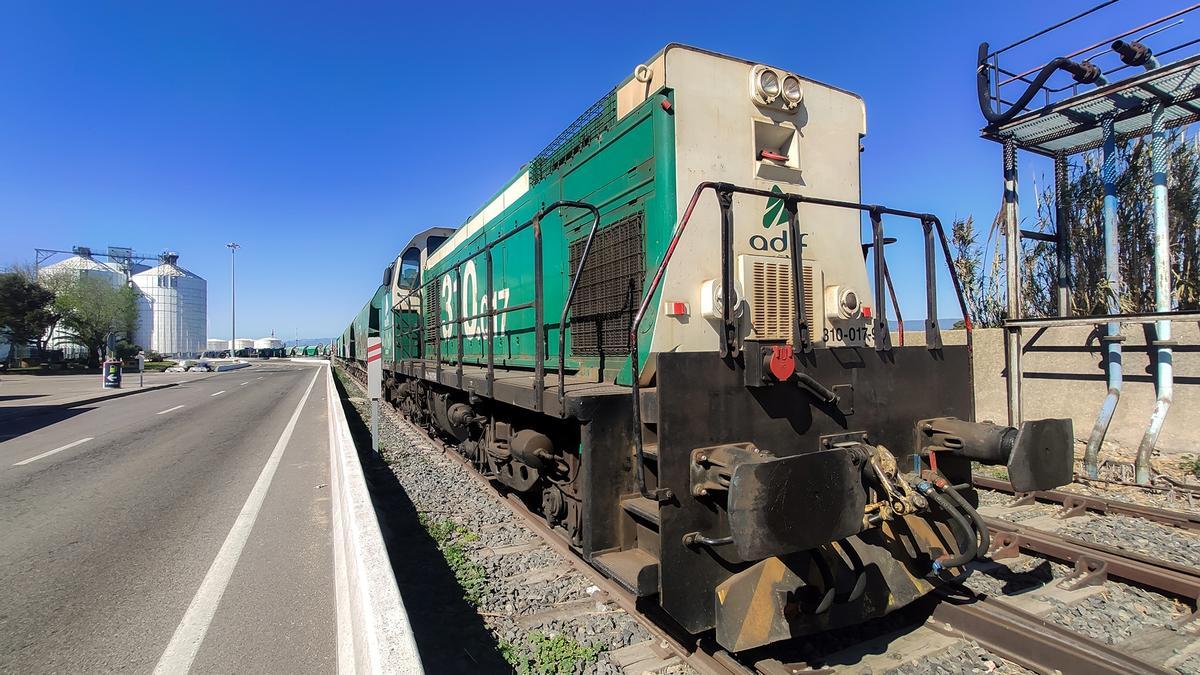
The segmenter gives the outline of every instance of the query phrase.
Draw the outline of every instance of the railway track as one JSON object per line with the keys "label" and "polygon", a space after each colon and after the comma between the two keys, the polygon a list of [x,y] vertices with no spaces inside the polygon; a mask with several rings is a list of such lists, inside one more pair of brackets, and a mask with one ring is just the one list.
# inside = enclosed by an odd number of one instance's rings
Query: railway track
{"label": "railway track", "polygon": [[[886,650],[890,666],[919,662],[960,641],[972,641],[997,656],[1030,671],[1042,673],[1169,673],[1148,654],[1105,644],[1044,618],[1046,605],[974,593],[964,588],[932,598],[913,609],[914,625],[899,629],[881,629],[874,635],[864,632],[863,640]],[[671,626],[671,621],[589,566],[534,512],[515,495],[496,491],[511,514],[545,546],[569,564],[571,574],[583,575],[595,589],[594,600],[613,603],[644,628],[650,639],[609,653],[609,658],[626,672],[691,670],[708,675],[746,674],[781,675],[833,672],[838,666],[871,667],[871,658],[855,663],[864,649],[858,645],[813,657],[775,650],[736,657],[705,638],[696,640]],[[1200,593],[1200,577],[1196,570],[1132,556],[1127,552],[1063,538],[995,518],[987,519],[994,532],[993,552],[998,560],[1025,554],[1076,565],[1076,572],[1045,591],[1058,598],[1084,597],[1102,587],[1109,575],[1195,603]],[[382,407],[393,423],[438,449],[482,487],[497,488],[452,447],[402,417],[399,411],[388,405]],[[1176,650],[1200,639],[1188,628],[1153,636],[1157,652]],[[362,386],[366,378],[359,368],[344,368]],[[1122,509],[1121,505],[1087,503],[1084,508]],[[898,660],[892,658],[893,652],[903,652]]]}
{"label": "railway track", "polygon": [[[1200,599],[1200,569],[1107,545],[1063,535],[1044,528],[1011,522],[997,517],[988,517],[987,521],[994,534],[990,553],[995,560],[1010,557],[1022,551],[1059,560],[1074,565],[1081,584],[1102,583],[1105,576],[1112,576],[1149,589],[1180,598],[1196,606]],[[1061,505],[1061,509],[1050,518],[1054,521],[1061,521],[1091,512],[1103,515],[1112,514],[1139,518],[1189,531],[1200,531],[1200,514],[1173,511],[1126,502],[1107,500],[1060,491],[1016,493],[1008,482],[976,475],[973,480],[976,487],[1013,494],[1015,498],[1006,508],[1012,510],[1042,502]]]}
{"label": "railway track", "polygon": [[1017,492],[1008,481],[975,474],[972,478],[975,487],[1013,495],[1016,499],[1014,506],[1039,502],[1057,504],[1065,508],[1058,517],[1067,518],[1090,512],[1106,515],[1110,514],[1136,517],[1182,529],[1200,532],[1200,513],[1158,508],[1124,501],[1112,500],[1071,492],[1056,490],[1025,492]]}

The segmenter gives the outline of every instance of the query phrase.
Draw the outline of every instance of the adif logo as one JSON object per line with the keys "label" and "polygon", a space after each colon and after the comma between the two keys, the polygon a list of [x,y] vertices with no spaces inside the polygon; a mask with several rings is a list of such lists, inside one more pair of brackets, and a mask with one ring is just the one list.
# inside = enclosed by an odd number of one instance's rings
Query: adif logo
{"label": "adif logo", "polygon": [[[778,185],[774,185],[771,189],[771,193],[778,196],[768,198],[766,209],[763,218],[763,227],[769,230],[774,227],[788,222],[788,213],[785,207],[784,193]],[[774,236],[754,235],[750,237],[749,242],[752,249],[763,252],[770,251],[781,253],[788,251],[788,230],[784,229]],[[798,236],[801,248],[807,247],[806,239],[809,233],[803,232]]]}
{"label": "adif logo", "polygon": [[778,185],[774,185],[771,190],[772,193],[780,196],[768,198],[767,204],[763,219],[763,227],[769,229],[776,225],[787,222],[787,213],[784,207],[785,202],[782,196],[784,193]]}

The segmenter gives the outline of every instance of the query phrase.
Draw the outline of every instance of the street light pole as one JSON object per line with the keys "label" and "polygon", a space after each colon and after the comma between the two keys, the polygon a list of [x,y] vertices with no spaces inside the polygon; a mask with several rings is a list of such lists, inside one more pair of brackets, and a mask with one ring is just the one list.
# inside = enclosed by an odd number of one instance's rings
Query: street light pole
{"label": "street light pole", "polygon": [[241,246],[235,242],[225,244],[231,251],[231,324],[230,359],[236,358],[236,254],[236,250]]}

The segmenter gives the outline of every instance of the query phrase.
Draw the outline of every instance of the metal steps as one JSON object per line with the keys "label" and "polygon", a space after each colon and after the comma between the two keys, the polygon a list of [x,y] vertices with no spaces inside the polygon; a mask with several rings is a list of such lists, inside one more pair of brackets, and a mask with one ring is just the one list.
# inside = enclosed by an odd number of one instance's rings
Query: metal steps
{"label": "metal steps", "polygon": [[658,590],[659,559],[639,547],[629,550],[606,553],[593,558],[593,562],[598,569],[628,591],[640,597],[656,594]]}
{"label": "metal steps", "polygon": [[653,500],[641,496],[622,500],[620,505],[624,511],[634,517],[634,519],[653,526],[656,532],[660,524],[659,509],[659,505]]}

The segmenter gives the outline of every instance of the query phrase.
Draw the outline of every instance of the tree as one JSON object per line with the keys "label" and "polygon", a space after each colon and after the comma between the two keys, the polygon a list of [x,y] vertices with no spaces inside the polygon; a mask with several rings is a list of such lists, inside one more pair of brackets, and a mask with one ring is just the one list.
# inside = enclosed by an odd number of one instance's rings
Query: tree
{"label": "tree", "polygon": [[992,235],[998,226],[994,222],[986,242],[980,245],[973,217],[954,220],[951,229],[951,242],[955,250],[954,267],[963,285],[963,291],[972,325],[978,328],[999,326],[1005,317],[1003,287],[996,276],[988,274],[988,270],[997,268],[1000,259],[999,246],[993,247],[990,262],[988,258],[988,249],[994,244]]}
{"label": "tree", "polygon": [[6,272],[0,275],[0,333],[12,347],[9,351],[8,359],[11,364],[15,357],[16,347],[40,340],[55,322],[55,317],[51,308],[54,297],[53,293],[18,272]]}
{"label": "tree", "polygon": [[93,367],[99,365],[100,356],[107,344],[109,334],[115,334],[119,337],[131,338],[137,318],[137,291],[128,285],[114,286],[105,278],[64,272],[47,281],[55,291],[54,306],[61,317],[65,338],[68,342],[82,346],[88,350],[88,363]]}
{"label": "tree", "polygon": [[[1154,311],[1152,168],[1148,138],[1130,140],[1118,146],[1117,212],[1121,288],[1115,299],[1122,312]],[[1093,150],[1080,156],[1060,190],[1070,238],[1071,312],[1076,315],[1103,315],[1116,289],[1109,288],[1104,267],[1105,247],[1103,232],[1103,186],[1100,154]],[[1200,309],[1200,134],[1189,140],[1180,132],[1169,138],[1168,183],[1169,263],[1173,293],[1172,306],[1177,309]],[[1003,318],[1006,294],[1000,215],[989,230],[986,247],[979,247],[971,218],[954,223],[955,266],[963,283],[972,320],[977,326],[999,325]],[[1056,313],[1057,258],[1054,243],[1023,239],[1021,248],[1022,310],[1026,316],[1046,316]],[[1056,195],[1051,185],[1037,192],[1033,230],[1049,233],[1055,232]],[[994,241],[996,249],[989,262],[985,253]]]}

